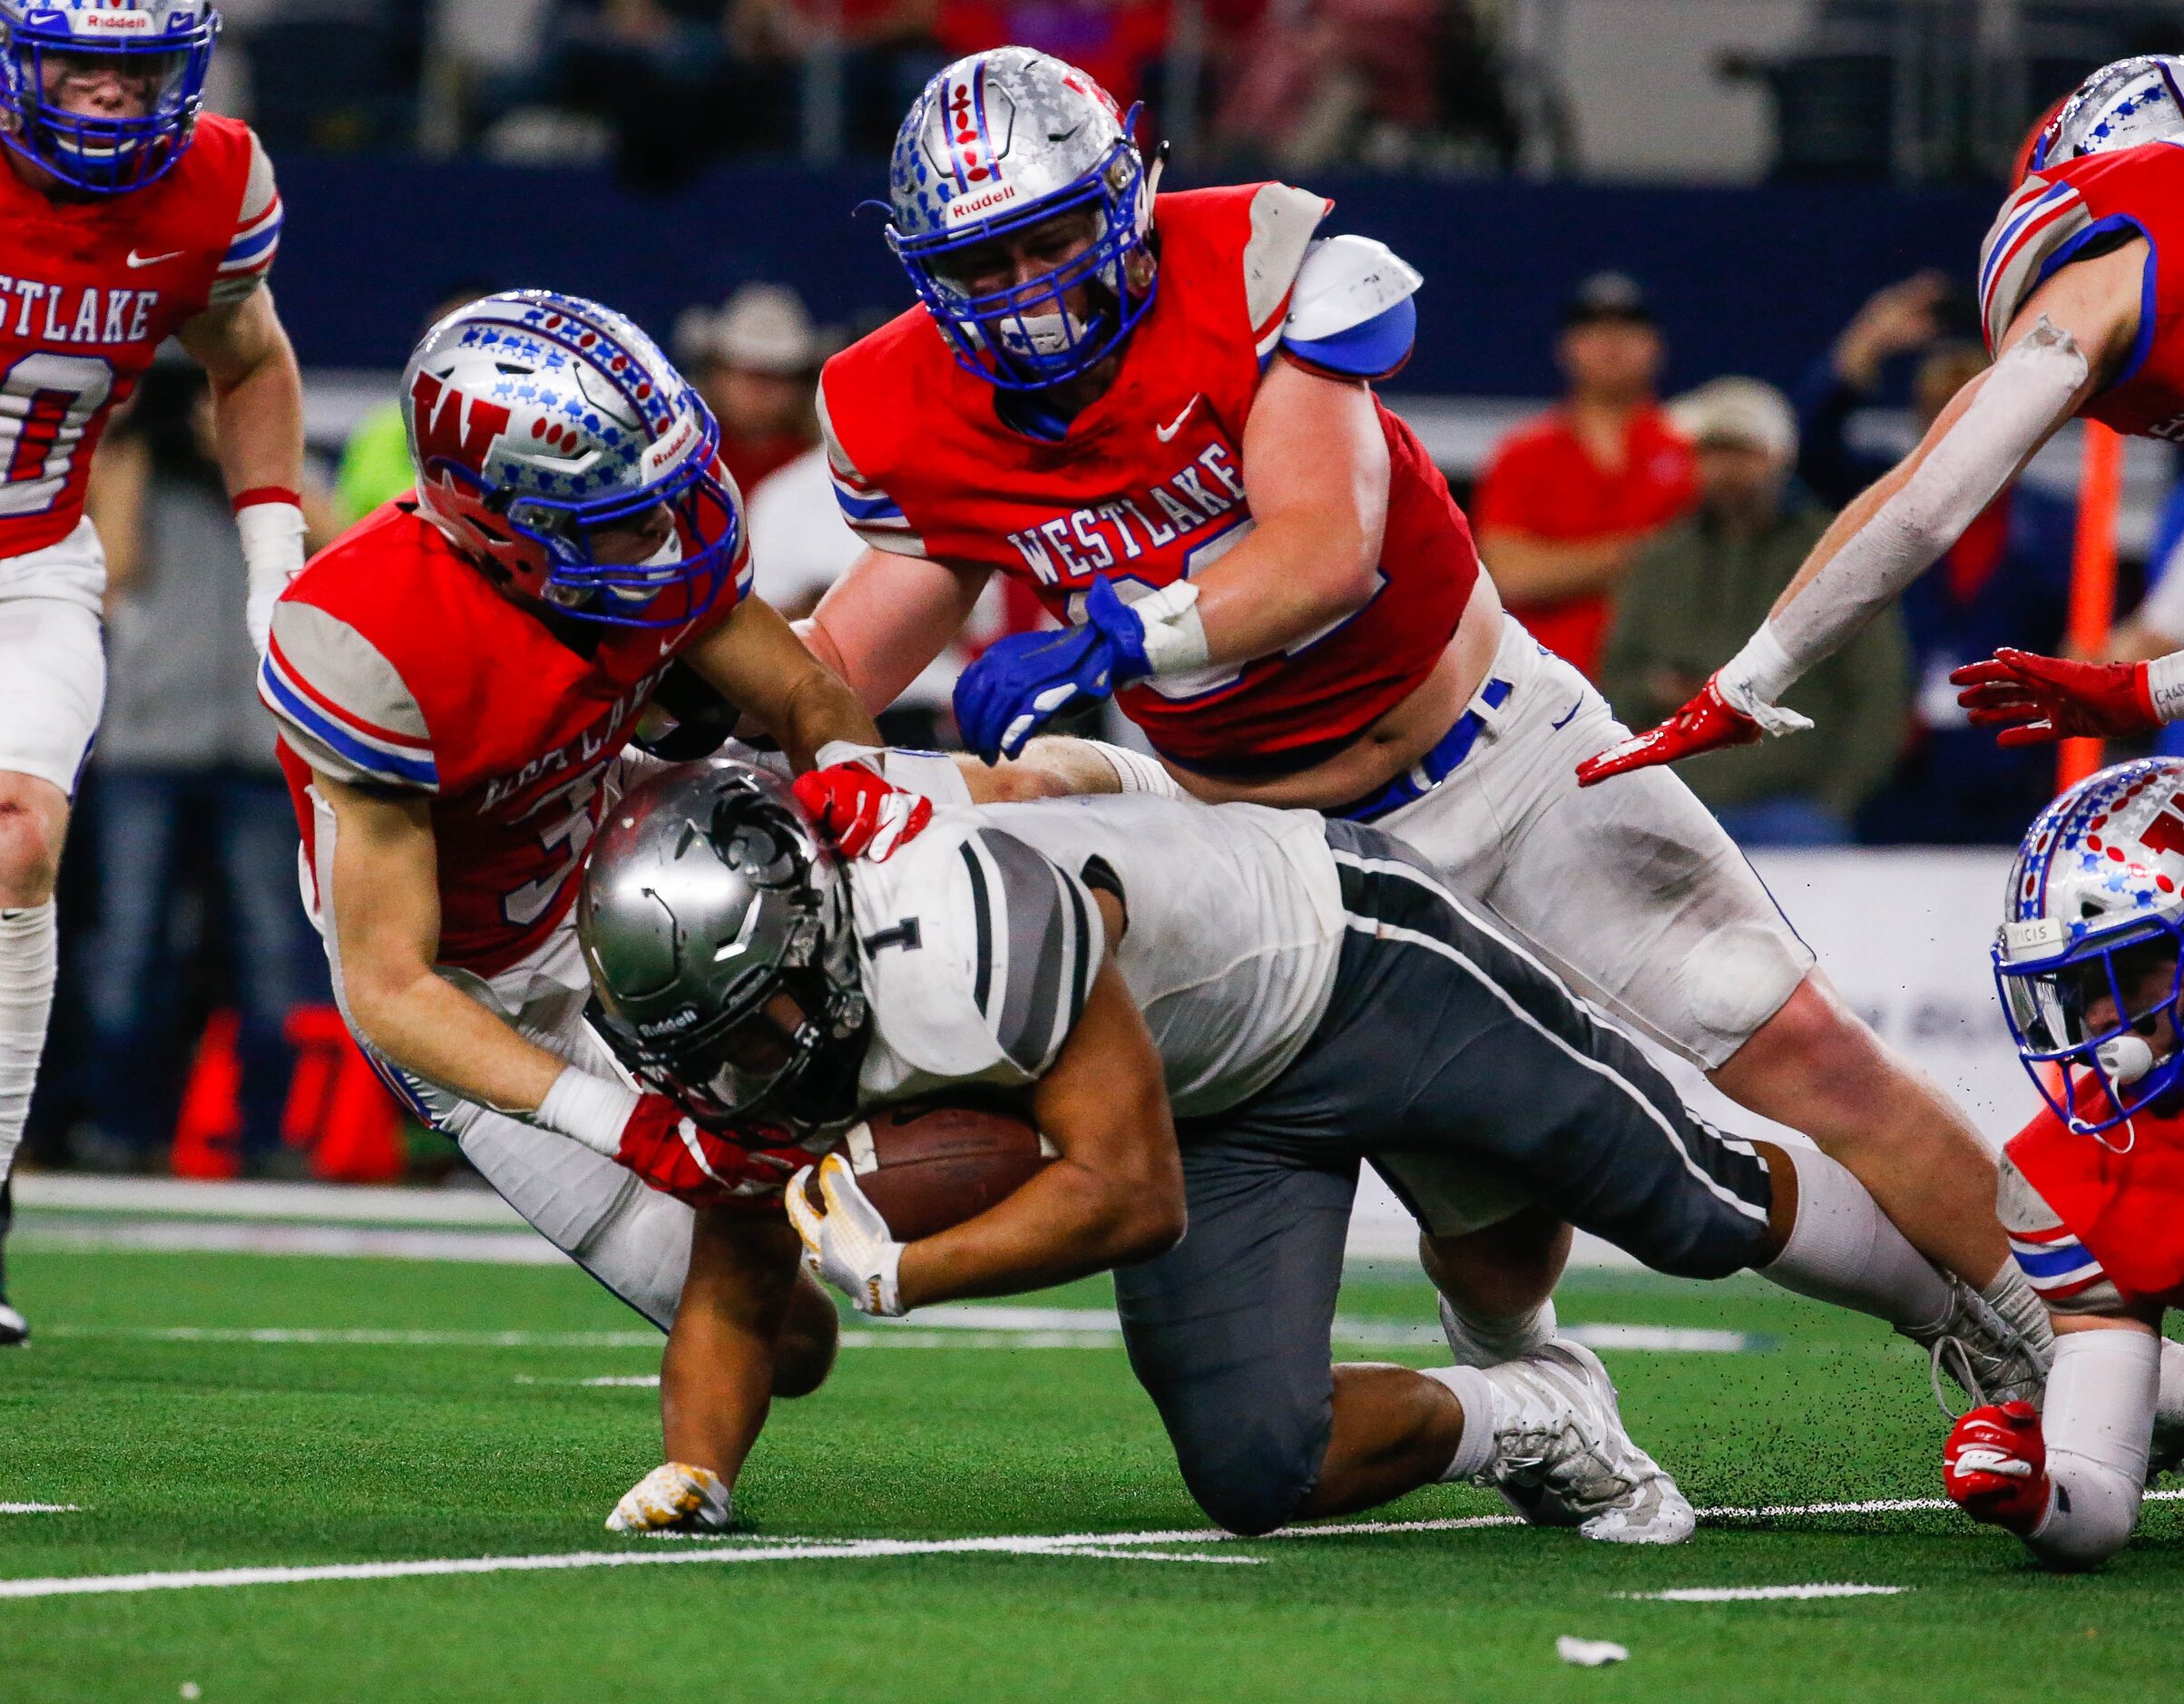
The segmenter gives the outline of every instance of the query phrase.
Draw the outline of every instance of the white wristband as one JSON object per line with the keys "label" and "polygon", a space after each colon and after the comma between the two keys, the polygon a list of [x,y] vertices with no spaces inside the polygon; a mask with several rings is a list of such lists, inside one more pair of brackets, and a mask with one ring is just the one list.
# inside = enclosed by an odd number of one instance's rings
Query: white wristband
{"label": "white wristband", "polygon": [[2147,664],[2147,685],[2155,716],[2165,724],[2184,719],[2184,651],[2175,651],[2153,660]]}
{"label": "white wristband", "polygon": [[824,769],[851,764],[861,764],[879,773],[886,749],[842,739],[826,741],[814,751],[815,768]]}
{"label": "white wristband", "polygon": [[945,753],[890,748],[881,754],[881,774],[893,787],[923,796],[937,807],[967,806],[974,802],[967,779],[953,757]]}
{"label": "white wristband", "polygon": [[272,606],[305,563],[306,519],[298,504],[280,502],[252,503],[237,513],[235,519],[248,575],[249,592],[247,620],[254,647],[260,656],[266,651]]}
{"label": "white wristband", "polygon": [[619,1152],[622,1136],[640,1102],[640,1094],[616,1081],[570,1065],[558,1076],[528,1121],[572,1139],[610,1159]]}
{"label": "white wristband", "polygon": [[1180,786],[1159,761],[1133,749],[1101,740],[1089,739],[1082,742],[1103,758],[1115,773],[1121,793],[1146,793],[1176,800],[1186,797]]}
{"label": "white wristband", "polygon": [[1201,617],[1196,607],[1200,590],[1194,583],[1182,580],[1133,602],[1129,607],[1142,623],[1144,652],[1155,676],[1164,676],[1204,669],[1210,661],[1210,651]]}
{"label": "white wristband", "polygon": [[1724,701],[1758,723],[1767,733],[1778,735],[1810,729],[1810,720],[1774,701],[1797,680],[1798,671],[1784,648],[1771,621],[1761,624],[1739,652],[1717,673],[1718,689]]}

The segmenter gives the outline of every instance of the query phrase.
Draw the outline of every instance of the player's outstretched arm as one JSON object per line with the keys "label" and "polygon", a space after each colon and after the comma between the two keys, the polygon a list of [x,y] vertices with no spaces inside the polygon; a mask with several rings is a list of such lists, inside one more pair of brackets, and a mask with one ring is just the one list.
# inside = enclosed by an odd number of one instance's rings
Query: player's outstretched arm
{"label": "player's outstretched arm", "polygon": [[2136,240],[2103,256],[2067,265],[2033,293],[2011,325],[2000,358],[1953,397],[1910,455],[1846,507],[1814,547],[1758,632],[1673,718],[1591,758],[1578,768],[1582,783],[1809,726],[1806,719],[1776,701],[1802,674],[1835,651],[1948,549],[2043,444],[2120,369],[2137,338],[2146,247]]}
{"label": "player's outstretched arm", "polygon": [[272,604],[304,563],[306,527],[299,492],[303,483],[303,401],[299,367],[268,289],[258,288],[239,300],[211,307],[185,323],[177,333],[185,349],[204,367],[211,384],[219,456],[225,485],[236,511],[250,584],[248,619],[254,647],[263,655]]}
{"label": "player's outstretched arm", "polygon": [[1161,1253],[1180,1238],[1185,1224],[1181,1162],[1158,1052],[1119,971],[1111,961],[1101,965],[1081,1015],[1049,1071],[1032,1088],[1032,1114],[1040,1130],[1060,1151],[1060,1158],[987,1211],[933,1237],[896,1244],[839,1155],[830,1156],[815,1174],[824,1209],[810,1206],[802,1173],[788,1191],[788,1213],[824,1275],[865,1311],[889,1315],[955,1298],[1017,1294],[1051,1286]]}
{"label": "player's outstretched arm", "polygon": [[819,748],[837,740],[862,747],[877,747],[881,740],[872,717],[840,677],[811,651],[776,611],[758,598],[745,598],[685,655],[690,666],[730,701],[742,709],[781,745],[799,771],[814,767]]}
{"label": "player's outstretched arm", "polygon": [[811,615],[794,626],[812,651],[851,687],[870,711],[884,710],[957,637],[993,572],[867,547],[825,594]]}
{"label": "player's outstretched arm", "polygon": [[1949,677],[1973,725],[1994,730],[1997,743],[2007,748],[2047,744],[2067,738],[2131,738],[2149,734],[2184,715],[2184,651],[2144,661],[2091,663],[2051,657],[2006,647],[1992,657],[1956,668]]}

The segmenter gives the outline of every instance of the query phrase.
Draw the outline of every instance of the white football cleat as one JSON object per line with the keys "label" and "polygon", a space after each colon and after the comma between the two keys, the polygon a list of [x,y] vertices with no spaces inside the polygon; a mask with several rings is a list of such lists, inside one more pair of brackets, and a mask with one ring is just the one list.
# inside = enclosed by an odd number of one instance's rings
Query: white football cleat
{"label": "white football cleat", "polygon": [[1574,1526],[1588,1539],[1617,1543],[1672,1544],[1687,1541],[1695,1530],[1696,1513],[1669,1475],[1632,1441],[1621,1424],[1614,1386],[1598,1357],[1583,1347],[1559,1338],[1530,1356],[1484,1369],[1496,1397],[1494,1418],[1497,1460],[1476,1482],[1497,1490],[1523,1518],[1533,1524]]}
{"label": "white football cleat", "polygon": [[18,1346],[27,1342],[30,1336],[30,1327],[22,1313],[7,1302],[4,1298],[0,1298],[0,1347]]}
{"label": "white football cleat", "polygon": [[1962,1416],[1944,1397],[1940,1382],[1944,1373],[1965,1394],[1973,1408],[2022,1400],[2040,1406],[2053,1351],[2053,1337],[2042,1310],[2033,1330],[2028,1331],[2005,1317],[1960,1278],[1950,1278],[1951,1311],[1934,1330],[1902,1333],[1931,1353],[1933,1391],[1944,1415],[1954,1420]]}
{"label": "white football cleat", "polygon": [[729,1486],[709,1468],[669,1462],[654,1469],[622,1497],[605,1523],[606,1531],[628,1534],[726,1533],[735,1523]]}

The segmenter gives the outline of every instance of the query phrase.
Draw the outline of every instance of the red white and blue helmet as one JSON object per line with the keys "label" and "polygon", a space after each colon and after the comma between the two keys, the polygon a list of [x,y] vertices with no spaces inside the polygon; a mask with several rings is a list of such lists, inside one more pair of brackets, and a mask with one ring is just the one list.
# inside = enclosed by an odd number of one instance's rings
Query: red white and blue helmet
{"label": "red white and blue helmet", "polygon": [[2028,166],[2032,171],[2085,155],[2123,149],[2161,140],[2184,139],[2184,57],[2152,54],[2117,61],[2090,74],[2045,124],[2032,148]]}
{"label": "red white and blue helmet", "polygon": [[[2049,1105],[2073,1130],[2092,1134],[2122,1123],[2173,1090],[2184,1075],[2184,1052],[2157,1058],[2149,1039],[2163,1009],[2174,1010],[2184,991],[2184,759],[2160,757],[2111,766],[2074,787],[2049,806],[2028,830],[2012,870],[2004,918],[1992,955],[2002,1003],[2022,1061]],[[2134,1006],[2128,995],[2150,969],[2166,965],[2169,973],[2163,991]],[[2115,1021],[2095,1029],[2086,1014],[2104,994],[2113,1001]]]}
{"label": "red white and blue helmet", "polygon": [[[623,316],[585,299],[537,289],[493,294],[459,309],[433,326],[410,357],[401,399],[423,514],[462,552],[518,592],[578,618],[618,625],[677,626],[710,610],[738,568],[743,533],[739,496],[719,457],[719,426],[701,399],[647,335]],[[652,560],[631,565],[597,562],[591,538],[596,528],[638,520],[665,504],[674,523],[672,536]]]}
{"label": "red white and blue helmet", "polygon": [[[96,194],[119,194],[151,184],[171,170],[189,146],[201,108],[202,91],[221,19],[207,0],[0,0],[0,140],[75,190]],[[151,73],[154,79],[149,112],[138,117],[105,118],[71,113],[45,101],[46,58],[54,54],[111,61],[128,72]]]}
{"label": "red white and blue helmet", "polygon": [[[946,67],[928,83],[899,130],[891,160],[889,241],[962,366],[1004,390],[1038,390],[1079,376],[1118,348],[1151,303],[1154,289],[1149,279],[1133,289],[1127,262],[1150,235],[1157,165],[1151,174],[1131,136],[1136,112],[1125,117],[1098,83],[1067,63],[1031,49],[1009,45],[968,56]],[[1079,207],[1097,213],[1097,236],[1086,252],[1051,273],[1001,289],[974,294],[950,274],[952,258]],[[1092,285],[1093,309],[1082,319],[1067,305],[1072,290]]]}

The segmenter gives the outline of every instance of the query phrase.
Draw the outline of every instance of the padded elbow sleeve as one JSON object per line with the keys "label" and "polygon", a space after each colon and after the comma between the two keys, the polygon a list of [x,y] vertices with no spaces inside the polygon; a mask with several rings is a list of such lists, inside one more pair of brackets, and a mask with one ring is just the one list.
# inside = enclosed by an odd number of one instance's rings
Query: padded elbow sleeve
{"label": "padded elbow sleeve", "polygon": [[2069,412],[2089,373],[2087,360],[2070,335],[2044,318],[1995,363],[1969,406],[1913,471],[1905,482],[1769,623],[1783,653],[1785,679],[1750,681],[1757,695],[1771,702],[1798,676],[1833,652],[1949,548],[2014,475],[2020,465]]}
{"label": "padded elbow sleeve", "polygon": [[2105,1328],[2068,1332],[2058,1338],[2054,1364],[2048,1381],[2042,1421],[2053,1499],[2046,1519],[2025,1542],[2049,1565],[2071,1570],[2095,1567],[2127,1543],[2138,1518],[2149,1457],[2149,1445],[2159,1382],[2160,1339],[2134,1329]]}

